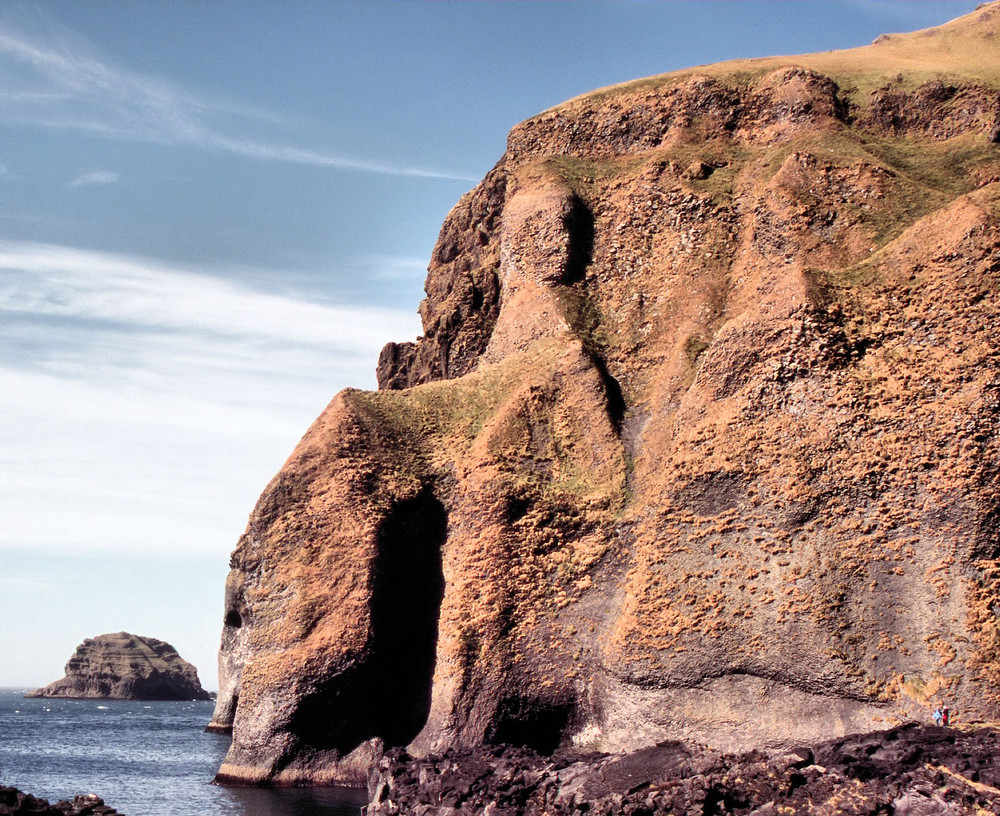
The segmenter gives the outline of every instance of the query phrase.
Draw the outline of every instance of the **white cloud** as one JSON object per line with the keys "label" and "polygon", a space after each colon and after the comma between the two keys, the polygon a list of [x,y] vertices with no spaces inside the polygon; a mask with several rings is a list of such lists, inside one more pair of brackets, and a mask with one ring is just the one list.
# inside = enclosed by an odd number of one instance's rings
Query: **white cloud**
{"label": "white cloud", "polygon": [[153,260],[51,245],[0,241],[0,272],[5,273],[0,286],[0,311],[57,318],[113,322],[137,329],[181,331],[312,346],[325,346],[351,352],[370,352],[388,326],[410,324],[413,318],[399,311],[377,307],[324,305],[252,290],[235,282]]}
{"label": "white cloud", "polygon": [[478,181],[470,176],[434,169],[349,156],[332,151],[314,150],[276,140],[258,140],[230,135],[219,122],[235,119],[235,132],[244,132],[247,119],[276,124],[280,120],[272,113],[206,99],[161,79],[112,66],[93,53],[93,46],[68,33],[45,42],[35,41],[12,28],[0,28],[0,67],[6,87],[0,96],[5,103],[0,115],[7,122],[54,128],[80,130],[109,138],[198,147],[229,152],[250,158],[402,176]]}
{"label": "white cloud", "polygon": [[421,281],[426,277],[428,265],[427,259],[415,256],[383,255],[377,255],[366,259],[364,266],[373,276],[383,279],[393,280],[417,278]]}
{"label": "white cloud", "polygon": [[228,553],[257,495],[331,396],[345,386],[372,387],[377,353],[386,340],[411,338],[419,330],[417,316],[389,309],[321,304],[254,290],[236,282],[154,260],[49,245],[0,243],[0,458],[0,549],[70,552],[96,551]]}
{"label": "white cloud", "polygon": [[112,184],[116,183],[119,179],[119,175],[111,171],[103,170],[98,170],[81,174],[67,183],[67,187],[73,188],[82,186]]}

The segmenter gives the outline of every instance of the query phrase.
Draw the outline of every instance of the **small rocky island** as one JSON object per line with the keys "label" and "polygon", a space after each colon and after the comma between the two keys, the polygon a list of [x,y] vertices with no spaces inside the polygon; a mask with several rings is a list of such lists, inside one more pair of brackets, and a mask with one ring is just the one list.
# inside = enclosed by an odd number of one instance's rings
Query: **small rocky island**
{"label": "small rocky island", "polygon": [[25,697],[157,700],[209,700],[211,695],[202,688],[195,667],[181,658],[174,647],[161,640],[121,632],[84,639],[66,665],[64,678],[28,693]]}

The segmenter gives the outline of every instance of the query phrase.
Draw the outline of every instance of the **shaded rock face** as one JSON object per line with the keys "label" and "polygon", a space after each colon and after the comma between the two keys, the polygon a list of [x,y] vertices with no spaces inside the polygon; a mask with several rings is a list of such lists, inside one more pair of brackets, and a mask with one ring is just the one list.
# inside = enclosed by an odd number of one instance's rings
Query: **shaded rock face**
{"label": "shaded rock face", "polygon": [[434,248],[425,285],[427,297],[419,307],[424,334],[417,343],[389,343],[378,358],[377,376],[379,388],[401,389],[432,380],[459,377],[475,368],[488,340],[500,309],[499,266],[499,225],[505,199],[507,175],[497,168],[477,188],[463,198],[450,214]]}
{"label": "shaded rock face", "polygon": [[1000,715],[998,370],[1000,159],[994,133],[1000,108],[1000,72],[994,56],[1000,9],[995,3],[938,30],[890,37],[855,51],[710,66],[612,88],[570,101],[514,128],[502,161],[448,216],[430,264],[421,340],[385,349],[376,393],[346,390],[335,397],[263,494],[233,555],[220,660],[222,690],[212,727],[234,733],[219,780],[247,784],[361,784],[385,748],[404,745],[414,757],[505,742],[543,752],[562,746],[626,752],[671,739],[704,743],[721,752],[773,747],[891,726],[944,700],[973,718]]}
{"label": "shaded rock face", "polygon": [[208,700],[211,696],[201,687],[195,667],[180,657],[174,647],[160,640],[120,632],[83,640],[66,665],[66,677],[47,686],[28,693],[25,697],[46,697],[153,700]]}
{"label": "shaded rock face", "polygon": [[775,814],[788,813],[873,815],[878,814],[1000,814],[1000,740],[995,729],[955,730],[911,723],[891,730],[820,743],[777,757],[754,752],[732,756],[670,741],[625,755],[582,756],[562,751],[547,759],[524,749],[458,752],[416,760],[397,750],[385,757],[370,778],[370,816],[480,816],[533,816],[590,813],[606,816],[669,814]]}

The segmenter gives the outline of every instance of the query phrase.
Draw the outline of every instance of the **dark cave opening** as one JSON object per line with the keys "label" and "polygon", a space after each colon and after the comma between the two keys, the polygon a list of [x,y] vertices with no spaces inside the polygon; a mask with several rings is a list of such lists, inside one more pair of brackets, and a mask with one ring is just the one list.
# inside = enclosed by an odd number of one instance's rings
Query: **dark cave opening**
{"label": "dark cave opening", "polygon": [[438,620],[444,593],[442,551],[447,529],[446,509],[428,488],[413,498],[396,504],[383,520],[376,537],[376,552],[372,567],[372,594],[370,604],[371,635],[366,653],[356,667],[317,682],[312,692],[301,699],[289,727],[305,744],[320,750],[335,749],[343,756],[371,737],[381,737],[387,747],[408,745],[424,726],[429,714],[438,635]]}
{"label": "dark cave opening", "polygon": [[570,208],[564,219],[564,224],[569,235],[569,243],[563,278],[563,283],[571,285],[584,279],[586,270],[592,260],[595,235],[595,220],[592,212],[585,202],[577,196],[573,196]]}
{"label": "dark cave opening", "polygon": [[558,703],[518,697],[502,701],[496,712],[493,724],[485,736],[491,744],[505,744],[531,748],[541,754],[551,754],[559,747],[574,709],[572,702]]}
{"label": "dark cave opening", "polygon": [[398,504],[382,523],[378,538],[378,550],[374,566],[375,588],[371,603],[372,641],[372,692],[379,701],[374,731],[389,745],[404,745],[411,741],[425,724],[429,713],[438,633],[438,620],[444,593],[442,550],[446,535],[447,519],[443,505],[428,489],[413,499]]}

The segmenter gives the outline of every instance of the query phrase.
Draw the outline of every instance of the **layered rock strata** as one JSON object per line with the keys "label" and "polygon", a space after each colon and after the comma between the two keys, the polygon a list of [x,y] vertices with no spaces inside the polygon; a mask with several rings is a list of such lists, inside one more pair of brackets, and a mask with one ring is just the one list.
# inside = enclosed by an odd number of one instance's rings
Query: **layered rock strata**
{"label": "layered rock strata", "polygon": [[1000,715],[1000,511],[998,505],[1000,214],[1000,7],[993,3],[940,29],[887,37],[855,51],[721,64],[634,82],[572,100],[515,127],[501,161],[447,218],[430,262],[421,338],[383,351],[377,393],[347,390],[335,397],[264,492],[232,557],[220,660],[222,690],[212,727],[234,734],[219,780],[245,784],[360,784],[386,747],[405,746],[414,757],[508,743],[546,753],[562,746],[626,752],[678,738],[729,752],[885,728],[944,699],[976,718]]}
{"label": "layered rock strata", "polygon": [[45,697],[146,700],[208,700],[211,696],[201,686],[195,667],[181,658],[174,647],[160,640],[119,632],[86,639],[77,648],[65,667],[66,676],[45,687],[29,692],[25,697]]}

